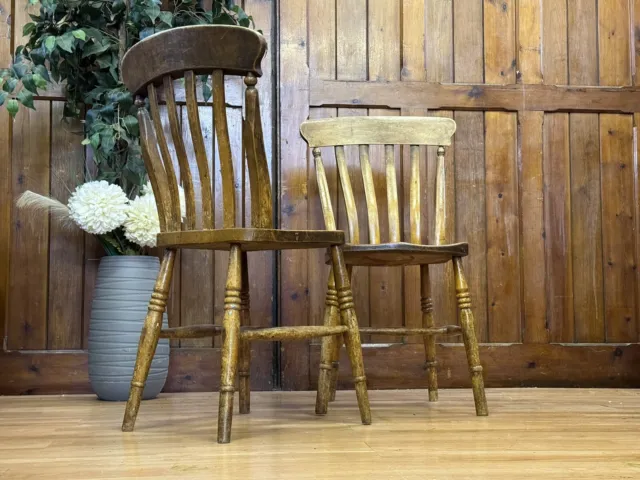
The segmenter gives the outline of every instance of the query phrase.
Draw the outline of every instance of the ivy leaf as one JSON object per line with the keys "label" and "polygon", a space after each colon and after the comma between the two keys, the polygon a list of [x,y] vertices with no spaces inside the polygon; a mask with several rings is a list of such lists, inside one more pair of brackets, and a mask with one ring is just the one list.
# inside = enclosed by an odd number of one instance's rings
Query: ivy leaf
{"label": "ivy leaf", "polygon": [[2,87],[3,90],[8,93],[12,93],[18,83],[17,79],[13,77],[6,77],[4,80]]}
{"label": "ivy leaf", "polygon": [[92,134],[89,140],[91,145],[95,152],[96,149],[97,150],[100,143],[100,135],[97,131],[96,133]]}
{"label": "ivy leaf", "polygon": [[122,120],[123,127],[132,135],[137,137],[139,134],[139,128],[138,121],[136,117],[131,115],[126,115]]}
{"label": "ivy leaf", "polygon": [[163,11],[159,13],[159,17],[160,23],[170,27],[172,26],[173,16],[173,12]]}
{"label": "ivy leaf", "polygon": [[23,26],[23,36],[26,36],[30,34],[34,31],[36,30],[36,24],[33,22],[29,22]]}
{"label": "ivy leaf", "polygon": [[[37,66],[41,66],[45,63],[47,52],[46,48],[44,44],[37,48],[32,50],[29,54],[30,59],[33,64]],[[49,37],[52,38],[54,37]]]}
{"label": "ivy leaf", "polygon": [[27,64],[22,62],[13,63],[12,68],[17,78],[20,79],[25,75],[26,75],[29,69]]}
{"label": "ivy leaf", "polygon": [[56,37],[52,36],[48,36],[45,40],[44,44],[47,52],[52,52],[55,47],[56,43]]}
{"label": "ivy leaf", "polygon": [[72,32],[68,32],[63,35],[59,37],[56,37],[55,42],[57,46],[61,49],[70,53],[74,52],[73,51],[74,43],[74,36],[70,33]]}
{"label": "ivy leaf", "polygon": [[97,55],[102,53],[106,51],[110,48],[110,44],[106,41],[104,44],[94,40],[92,44],[87,47],[83,48],[82,58],[85,58],[91,55]]}
{"label": "ivy leaf", "polygon": [[47,82],[51,82],[50,78],[49,73],[47,69],[44,65],[38,65],[34,67],[34,72],[44,79]]}
{"label": "ivy leaf", "polygon": [[71,32],[74,38],[84,41],[86,41],[86,33],[82,29],[78,29]]}
{"label": "ivy leaf", "polygon": [[10,99],[7,103],[6,109],[11,116],[11,117],[15,118],[16,115],[19,109],[19,105],[16,99]]}
{"label": "ivy leaf", "polygon": [[35,84],[38,89],[45,89],[47,86],[47,80],[40,75],[39,73],[35,73],[32,77]]}
{"label": "ivy leaf", "polygon": [[156,19],[160,16],[161,11],[159,5],[155,4],[154,4],[144,10],[147,16],[148,16],[152,23],[155,23]]}
{"label": "ivy leaf", "polygon": [[7,96],[8,95],[4,92],[1,92],[0,90],[0,105],[1,107],[4,103]]}
{"label": "ivy leaf", "polygon": [[34,104],[33,101],[33,94],[27,90],[23,88],[18,94],[16,98],[21,103],[26,107],[35,110]]}
{"label": "ivy leaf", "polygon": [[89,145],[91,144],[91,140],[88,138],[86,138],[82,140],[81,145],[85,145],[83,146]]}
{"label": "ivy leaf", "polygon": [[209,101],[209,100],[212,96],[212,92],[211,88],[209,84],[205,82],[203,82],[202,87],[203,96],[204,100],[205,103]]}
{"label": "ivy leaf", "polygon": [[35,80],[31,74],[27,74],[29,75],[25,75],[22,79],[23,87],[30,92],[37,94],[37,87],[35,81]]}

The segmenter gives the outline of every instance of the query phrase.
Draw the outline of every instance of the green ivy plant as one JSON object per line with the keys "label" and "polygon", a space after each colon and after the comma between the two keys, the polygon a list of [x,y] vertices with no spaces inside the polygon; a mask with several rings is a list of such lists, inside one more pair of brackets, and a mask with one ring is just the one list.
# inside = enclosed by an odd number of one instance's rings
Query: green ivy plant
{"label": "green ivy plant", "polygon": [[[147,180],[139,142],[139,127],[135,113],[134,100],[121,81],[120,64],[125,51],[138,41],[154,33],[180,26],[202,24],[224,24],[254,27],[253,19],[231,0],[213,0],[212,10],[205,10],[200,0],[175,0],[171,11],[161,11],[160,0],[28,0],[30,4],[39,4],[39,14],[30,16],[32,21],[23,27],[23,34],[29,38],[26,44],[16,48],[11,68],[0,70],[0,108],[3,104],[13,118],[18,113],[20,105],[34,110],[34,97],[53,83],[63,83],[65,97],[64,118],[84,118],[84,144],[90,147],[94,164],[87,172],[87,179],[103,180],[120,185],[132,199]],[[203,95],[208,99],[212,93],[205,76],[203,83]]]}

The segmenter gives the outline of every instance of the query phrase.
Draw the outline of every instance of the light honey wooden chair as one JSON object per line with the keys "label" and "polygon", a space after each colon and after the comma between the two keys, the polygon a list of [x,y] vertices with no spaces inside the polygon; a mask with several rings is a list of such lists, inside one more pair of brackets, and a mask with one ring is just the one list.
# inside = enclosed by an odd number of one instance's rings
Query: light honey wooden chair
{"label": "light honey wooden chair", "polygon": [[[361,334],[410,335],[423,335],[426,357],[427,379],[430,401],[438,401],[436,348],[435,337],[440,334],[461,334],[465,347],[475,402],[476,414],[480,416],[488,414],[478,347],[468,285],[462,270],[462,258],[468,254],[468,243],[445,244],[445,207],[446,195],[445,168],[445,146],[449,146],[457,125],[452,119],[431,117],[339,117],[305,121],[300,132],[311,148],[315,162],[322,208],[327,228],[336,228],[320,147],[334,147],[335,155],[348,225],[349,241],[344,248],[345,262],[350,273],[353,266],[420,266],[422,328],[360,328]],[[456,294],[460,325],[435,326],[428,265],[453,262]],[[437,155],[434,246],[421,243],[421,222],[420,145],[437,146]],[[316,406],[316,414],[327,413],[328,402],[334,398],[337,383],[338,357],[341,344],[336,337],[326,337],[322,341],[321,361]],[[401,223],[396,180],[395,145],[409,147],[410,165],[409,204],[409,242],[401,242]],[[369,157],[369,145],[384,145],[389,239],[382,244],[379,216],[372,169]],[[361,245],[357,206],[345,157],[345,146],[358,146],[368,223],[369,243]],[[326,326],[338,324],[339,320],[334,298],[335,282],[332,270],[329,278],[324,320]]]}
{"label": "light honey wooden chair", "polygon": [[[249,371],[251,340],[294,340],[325,336],[344,335],[352,364],[358,402],[362,423],[369,424],[371,420],[358,328],[349,279],[343,256],[344,233],[330,227],[323,231],[288,231],[275,228],[273,223],[271,182],[263,140],[256,78],[261,76],[260,64],[266,50],[266,40],[259,33],[241,26],[203,25],[177,28],[156,34],[143,40],[128,51],[123,60],[122,68],[124,83],[136,96],[143,156],[156,199],[160,223],[157,245],[165,251],[140,338],[138,353],[122,427],[123,431],[133,431],[144,386],[159,338],[193,338],[224,334],[221,363],[218,423],[218,443],[228,443],[230,439],[236,376],[239,372],[239,397],[240,413],[250,413]],[[248,329],[249,321],[249,295],[247,252],[251,251],[326,248],[330,251],[337,285],[336,305],[340,312],[340,321],[332,325]],[[162,329],[162,317],[165,310],[177,249],[201,249],[230,251],[222,326],[206,325]],[[245,85],[245,117],[243,123],[243,151],[246,158],[251,200],[251,227],[236,225],[236,184],[242,184],[242,172],[234,172],[227,120],[224,83],[227,76],[243,76]],[[222,180],[223,228],[215,229],[211,174],[203,137],[196,93],[196,76],[212,75],[213,111]],[[190,139],[198,172],[192,172],[179,120],[173,82],[183,78]],[[178,181],[167,137],[171,137],[177,158],[178,170],[186,201],[186,220],[182,221]],[[165,135],[160,114],[159,100],[161,92],[166,103],[171,135]]]}

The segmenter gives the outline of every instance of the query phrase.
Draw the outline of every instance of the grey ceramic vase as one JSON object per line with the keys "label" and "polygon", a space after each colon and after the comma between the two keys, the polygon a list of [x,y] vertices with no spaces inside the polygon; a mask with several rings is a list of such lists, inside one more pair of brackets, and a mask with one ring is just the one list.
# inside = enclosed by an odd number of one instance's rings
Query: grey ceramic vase
{"label": "grey ceramic vase", "polygon": [[[136,358],[138,344],[148,305],[160,267],[158,258],[149,256],[107,256],[102,258],[99,266],[93,299],[89,331],[88,355],[89,359],[89,376],[92,388],[100,399],[111,401],[127,401]],[[160,340],[155,354],[143,395],[143,400],[157,397],[167,380],[170,348],[168,339]],[[166,312],[163,319],[163,327],[167,326]]]}

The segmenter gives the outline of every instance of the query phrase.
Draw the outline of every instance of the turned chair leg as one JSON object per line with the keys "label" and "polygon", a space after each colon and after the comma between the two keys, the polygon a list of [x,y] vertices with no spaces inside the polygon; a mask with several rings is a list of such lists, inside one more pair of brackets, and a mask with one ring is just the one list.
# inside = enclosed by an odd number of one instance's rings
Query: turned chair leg
{"label": "turned chair leg", "polygon": [[[316,414],[323,415],[327,413],[328,403],[331,398],[331,393],[336,394],[333,390],[335,353],[336,347],[339,348],[339,338],[333,335],[322,338],[321,357],[315,410]],[[333,270],[331,270],[329,275],[328,284],[325,302],[324,321],[324,326],[338,326],[340,321],[338,306],[338,299]],[[337,366],[336,373],[335,377],[337,377]]]}
{"label": "turned chair leg", "polygon": [[[436,341],[434,335],[424,335],[423,338],[426,358],[427,378],[427,382],[430,402],[436,402],[438,398],[437,364],[436,355]],[[423,328],[431,328],[435,326],[433,314],[433,303],[431,295],[429,272],[429,265],[420,265],[421,291],[421,300],[422,320]]]}
{"label": "turned chair leg", "polygon": [[239,245],[232,245],[229,254],[229,264],[225,295],[223,325],[225,333],[221,357],[221,377],[219,393],[218,432],[218,443],[229,443],[232,422],[235,382],[240,344],[241,300],[242,278],[242,253]]}
{"label": "turned chair leg", "polygon": [[[250,342],[241,336],[240,340],[239,365],[239,369],[238,373],[239,379],[239,414],[250,414],[250,371],[251,355]],[[240,294],[241,304],[241,326],[248,326],[251,324],[250,317],[250,303],[248,273],[247,253],[242,251],[242,272],[241,277],[242,285]]]}
{"label": "turned chair leg", "polygon": [[337,290],[338,302],[342,323],[348,327],[348,331],[344,335],[345,344],[349,356],[362,423],[366,425],[371,424],[371,417],[362,352],[359,330],[348,271],[345,265],[342,249],[338,246],[333,246],[331,249],[333,268]]}
{"label": "turned chair leg", "polygon": [[[329,400],[330,402],[335,401],[339,375],[339,363],[340,351],[343,344],[343,336],[338,336],[334,344],[334,348],[332,358],[332,374],[330,395]],[[332,325],[339,325],[340,321],[340,313],[338,308],[332,310],[334,316],[332,319]],[[353,277],[352,272],[352,266],[347,265],[347,271],[351,283]],[[335,288],[335,281],[334,283],[334,290]]]}
{"label": "turned chair leg", "polygon": [[122,431],[127,432],[133,431],[145,385],[158,342],[161,329],[163,315],[165,311],[173,270],[176,251],[172,249],[165,252],[160,269],[148,307],[148,312],[141,333],[135,367],[133,374],[129,396],[126,406],[122,427]]}
{"label": "turned chair leg", "polygon": [[488,410],[484,387],[483,374],[483,368],[480,363],[478,343],[475,332],[475,322],[473,314],[471,310],[471,302],[468,285],[463,273],[461,258],[453,258],[457,300],[459,313],[467,359],[471,377],[476,413],[479,417],[488,415]]}

